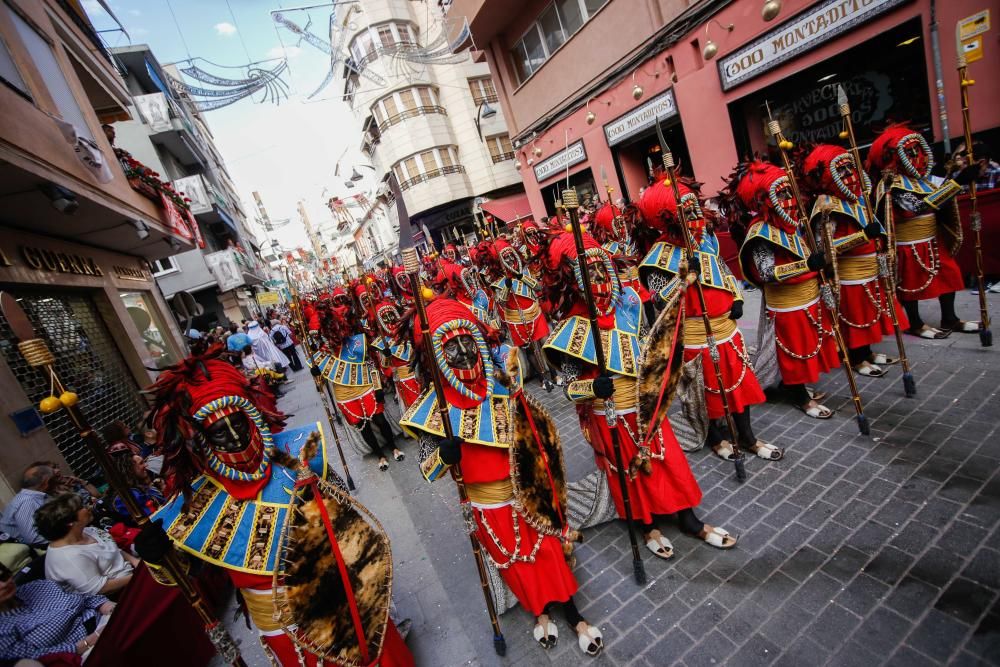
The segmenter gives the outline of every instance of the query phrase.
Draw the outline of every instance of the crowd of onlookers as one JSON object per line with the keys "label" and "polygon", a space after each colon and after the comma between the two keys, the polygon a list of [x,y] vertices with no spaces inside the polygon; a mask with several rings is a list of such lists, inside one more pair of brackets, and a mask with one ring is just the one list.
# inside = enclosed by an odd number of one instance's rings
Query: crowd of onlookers
{"label": "crowd of onlookers", "polygon": [[[62,471],[55,461],[37,461],[28,466],[22,475],[21,488],[0,514],[0,539],[5,550],[0,569],[0,665],[54,665],[76,665],[90,653],[115,606],[115,601],[131,580],[138,561],[131,544],[138,531],[121,498],[113,492],[104,492],[85,480]],[[157,449],[157,433],[149,428],[136,435],[123,422],[115,421],[101,431],[113,464],[128,483],[129,493],[144,513],[152,513],[164,500],[159,475],[164,459]]]}

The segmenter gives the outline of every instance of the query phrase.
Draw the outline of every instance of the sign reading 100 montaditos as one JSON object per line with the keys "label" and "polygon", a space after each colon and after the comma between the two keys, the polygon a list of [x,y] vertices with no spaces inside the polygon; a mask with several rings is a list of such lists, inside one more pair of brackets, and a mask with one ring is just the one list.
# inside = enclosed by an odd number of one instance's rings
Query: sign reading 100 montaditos
{"label": "sign reading 100 montaditos", "polygon": [[777,28],[718,61],[719,72],[723,90],[728,90],[760,75],[789,59],[813,49],[837,35],[853,28],[909,0],[828,0],[802,12]]}
{"label": "sign reading 100 montaditos", "polygon": [[534,167],[534,171],[537,181],[540,182],[566,169],[586,160],[586,151],[582,139],[571,144],[565,149],[555,154]]}

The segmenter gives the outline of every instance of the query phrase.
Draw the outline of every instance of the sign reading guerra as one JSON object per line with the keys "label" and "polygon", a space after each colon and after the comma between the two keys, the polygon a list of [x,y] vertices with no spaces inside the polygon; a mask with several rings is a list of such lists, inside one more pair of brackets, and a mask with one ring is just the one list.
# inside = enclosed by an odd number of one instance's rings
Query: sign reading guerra
{"label": "sign reading guerra", "polygon": [[536,179],[539,183],[560,171],[586,160],[586,151],[582,139],[575,142],[562,151],[555,154],[534,167],[534,171]]}
{"label": "sign reading guerra", "polygon": [[670,89],[635,109],[605,125],[604,130],[609,146],[613,146],[650,127],[654,126],[658,118],[666,119],[675,116],[677,112],[673,91]]}
{"label": "sign reading guerra", "polygon": [[801,13],[772,31],[722,59],[717,63],[723,90],[728,90],[766,72],[784,61],[814,48],[833,37],[909,0],[828,0]]}

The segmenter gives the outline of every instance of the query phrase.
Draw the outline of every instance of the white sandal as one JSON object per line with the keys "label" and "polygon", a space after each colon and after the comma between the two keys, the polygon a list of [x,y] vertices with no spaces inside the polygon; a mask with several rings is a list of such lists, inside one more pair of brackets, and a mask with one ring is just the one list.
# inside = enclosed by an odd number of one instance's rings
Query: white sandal
{"label": "white sandal", "polygon": [[803,406],[795,406],[808,416],[815,419],[822,420],[828,419],[832,417],[833,411],[821,404],[816,404],[818,405],[806,408]]}
{"label": "white sandal", "polygon": [[551,618],[547,618],[544,629],[540,622],[536,621],[533,631],[533,637],[546,651],[557,644],[558,636],[558,627],[552,622]]}
{"label": "white sandal", "polygon": [[893,365],[899,363],[899,358],[891,357],[882,352],[874,353],[869,360],[870,363],[880,366],[883,365]]}
{"label": "white sandal", "polygon": [[734,459],[734,452],[732,444],[727,440],[723,440],[712,448],[713,453],[723,460],[732,462]]}
{"label": "white sandal", "polygon": [[855,367],[854,369],[857,374],[867,377],[882,377],[886,375],[886,371],[880,367],[871,363],[867,363]]}
{"label": "white sandal", "polygon": [[[738,539],[723,528],[710,526],[705,524],[702,534],[696,535],[709,545],[719,549],[732,549],[736,544]],[[727,542],[728,538],[732,542]]]}
{"label": "white sandal", "polygon": [[593,657],[599,655],[603,649],[603,635],[600,630],[594,626],[588,624],[587,629],[582,633],[578,633],[578,645],[583,652],[589,656]]}
{"label": "white sandal", "polygon": [[662,534],[658,537],[650,537],[646,542],[647,548],[657,557],[665,560],[670,559],[673,555],[673,548],[671,542]]}
{"label": "white sandal", "polygon": [[783,450],[769,443],[757,440],[756,444],[749,450],[759,458],[769,461],[777,461],[782,459],[784,454]]}

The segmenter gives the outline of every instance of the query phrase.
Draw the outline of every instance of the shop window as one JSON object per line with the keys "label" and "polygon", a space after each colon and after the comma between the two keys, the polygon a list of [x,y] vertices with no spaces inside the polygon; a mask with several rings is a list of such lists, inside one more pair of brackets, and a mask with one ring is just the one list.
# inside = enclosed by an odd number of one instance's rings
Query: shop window
{"label": "shop window", "polygon": [[22,41],[44,81],[62,119],[74,126],[78,134],[92,140],[93,134],[65,76],[57,58],[50,44],[16,13],[8,7],[4,6]]}
{"label": "shop window", "polygon": [[150,294],[146,292],[122,292],[120,295],[133,322],[139,332],[148,354],[152,357],[157,368],[163,368],[176,363],[176,355],[171,344],[169,334]]}
{"label": "shop window", "polygon": [[31,99],[30,93],[5,43],[0,39],[0,80],[27,98]]}
{"label": "shop window", "polygon": [[173,257],[167,257],[162,259],[151,262],[151,267],[153,276],[156,277],[180,271],[179,267]]}
{"label": "shop window", "polygon": [[484,102],[495,103],[498,101],[497,94],[492,79],[488,77],[468,79],[469,88],[473,98],[474,103],[478,106]]}

